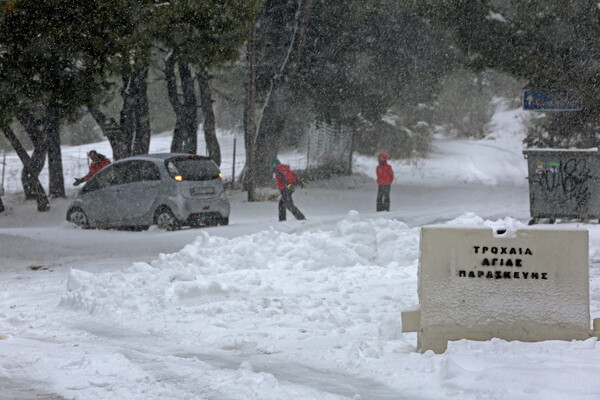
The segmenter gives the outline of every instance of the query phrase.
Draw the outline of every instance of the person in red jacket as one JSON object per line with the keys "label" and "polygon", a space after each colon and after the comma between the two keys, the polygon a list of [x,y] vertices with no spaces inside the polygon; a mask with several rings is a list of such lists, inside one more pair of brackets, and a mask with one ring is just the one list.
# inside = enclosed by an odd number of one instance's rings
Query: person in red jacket
{"label": "person in red jacket", "polygon": [[378,188],[376,204],[376,211],[390,211],[390,188],[394,178],[394,174],[391,166],[387,162],[387,155],[384,153],[380,153],[378,157],[378,165],[376,168],[377,180]]}
{"label": "person in red jacket", "polygon": [[74,182],[74,186],[77,186],[83,182],[87,182],[90,179],[99,171],[104,167],[111,163],[109,159],[105,156],[96,152],[95,150],[91,150],[88,154],[88,156],[92,162],[91,162],[88,174],[81,178],[76,178]]}
{"label": "person in red jacket", "polygon": [[292,213],[296,219],[304,221],[305,217],[302,213],[294,204],[292,198],[292,194],[295,189],[295,185],[299,184],[303,187],[305,186],[304,182],[300,180],[299,176],[290,169],[289,165],[282,164],[276,157],[271,162],[277,183],[281,196],[278,206],[279,212],[279,221],[286,221],[286,209]]}

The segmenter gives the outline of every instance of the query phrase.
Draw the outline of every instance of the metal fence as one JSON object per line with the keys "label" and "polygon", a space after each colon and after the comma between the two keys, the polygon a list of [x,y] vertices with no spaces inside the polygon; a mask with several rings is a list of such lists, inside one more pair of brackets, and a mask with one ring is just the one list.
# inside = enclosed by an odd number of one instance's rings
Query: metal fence
{"label": "metal fence", "polygon": [[323,166],[336,168],[337,172],[342,172],[350,173],[352,161],[352,142],[353,130],[350,128],[340,123],[326,123],[317,121],[312,123],[307,134],[307,158],[306,169],[323,167]]}

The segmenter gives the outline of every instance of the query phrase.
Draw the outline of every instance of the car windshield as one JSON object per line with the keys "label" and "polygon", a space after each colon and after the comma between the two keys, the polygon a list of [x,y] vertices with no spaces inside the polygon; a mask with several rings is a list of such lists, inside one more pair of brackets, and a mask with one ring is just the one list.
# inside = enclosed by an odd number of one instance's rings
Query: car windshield
{"label": "car windshield", "polygon": [[185,157],[172,158],[166,161],[166,165],[169,172],[172,177],[179,175],[183,181],[198,181],[211,180],[220,178],[220,172],[218,167],[212,160],[193,156]]}

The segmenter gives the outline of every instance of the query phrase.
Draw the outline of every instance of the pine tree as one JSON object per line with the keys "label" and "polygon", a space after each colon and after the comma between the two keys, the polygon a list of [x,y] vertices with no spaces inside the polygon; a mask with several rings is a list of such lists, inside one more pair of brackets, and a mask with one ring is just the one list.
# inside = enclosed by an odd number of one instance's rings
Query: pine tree
{"label": "pine tree", "polygon": [[[283,0],[265,1],[260,21],[257,43],[258,63],[258,86],[266,98],[257,139],[257,167],[262,183],[269,179],[269,161],[278,151],[284,140],[287,118],[292,109],[304,109],[307,116],[315,115],[319,120],[343,122],[353,126],[359,118],[377,122],[392,105],[421,102],[430,96],[440,75],[454,63],[454,55],[444,34],[414,12],[415,4],[390,0],[316,0],[309,2],[298,2]],[[301,51],[297,51],[297,36],[304,28]],[[266,92],[276,94],[277,99],[271,108]],[[291,55],[293,68],[286,68]],[[309,4],[309,10],[297,8]]]}
{"label": "pine tree", "polygon": [[[161,46],[166,49],[165,66],[165,73],[170,102],[173,106],[177,119],[171,150],[196,153],[196,107],[198,102],[193,85],[195,80],[198,84],[200,105],[204,118],[203,125],[205,133],[205,139],[209,155],[218,165],[221,161],[220,149],[216,136],[216,130],[210,82],[211,76],[210,69],[239,58],[239,51],[248,35],[250,25],[254,23],[260,2],[256,0],[234,0],[226,2],[211,0],[188,1],[184,0],[174,0],[157,9],[158,17],[153,30],[153,35]],[[179,98],[175,69],[176,65],[179,74],[183,96]]]}
{"label": "pine tree", "polygon": [[60,123],[76,116],[81,106],[90,103],[96,93],[106,90],[107,84],[104,78],[108,72],[111,58],[119,58],[121,46],[118,36],[111,33],[112,25],[123,10],[124,2],[116,1],[89,1],[77,3],[66,0],[20,0],[13,3],[0,17],[0,75],[6,78],[1,88],[0,103],[0,121],[8,125],[19,111],[34,107],[43,110],[44,134],[47,146],[50,176],[50,196],[64,197],[65,193],[60,148]]}

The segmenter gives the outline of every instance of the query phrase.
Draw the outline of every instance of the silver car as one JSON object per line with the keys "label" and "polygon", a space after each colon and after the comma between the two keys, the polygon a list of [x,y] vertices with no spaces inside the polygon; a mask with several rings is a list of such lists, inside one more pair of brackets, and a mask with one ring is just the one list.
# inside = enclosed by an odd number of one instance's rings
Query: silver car
{"label": "silver car", "polygon": [[225,225],[229,224],[230,204],[223,188],[222,175],[218,167],[210,158],[187,154],[165,153],[134,156],[117,161],[105,167],[88,181],[68,208],[67,220],[81,227],[115,228],[128,227],[147,228],[151,225],[157,225],[159,229],[175,230],[184,225],[194,226],[207,225]]}

